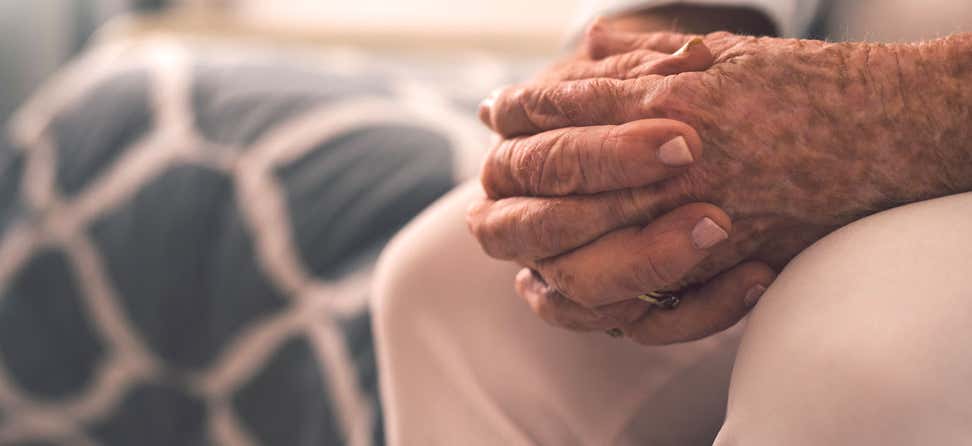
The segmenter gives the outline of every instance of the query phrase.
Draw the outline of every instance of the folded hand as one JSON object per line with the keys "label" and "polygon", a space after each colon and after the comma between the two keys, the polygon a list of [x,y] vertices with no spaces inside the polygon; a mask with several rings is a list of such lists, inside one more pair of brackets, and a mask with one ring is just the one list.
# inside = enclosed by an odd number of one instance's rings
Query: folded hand
{"label": "folded hand", "polygon": [[[833,229],[868,214],[900,204],[957,192],[959,180],[934,145],[946,139],[955,119],[928,104],[926,95],[947,92],[952,85],[926,85],[935,66],[923,63],[921,48],[746,37],[719,33],[700,39],[672,33],[595,35],[591,60],[576,64],[565,80],[506,89],[485,103],[480,116],[505,139],[489,154],[481,177],[488,196],[470,208],[469,224],[489,255],[518,261],[540,274],[520,273],[517,288],[547,320],[577,328],[602,328],[623,319],[627,333],[642,343],[663,343],[697,338],[727,327],[745,314],[749,301],[772,280],[773,273],[796,254]],[[684,64],[678,75],[646,74],[646,64],[619,63],[647,51],[668,52],[683,48],[677,56],[706,63]],[[688,287],[683,308],[673,312],[650,312],[631,298],[649,290]]]}

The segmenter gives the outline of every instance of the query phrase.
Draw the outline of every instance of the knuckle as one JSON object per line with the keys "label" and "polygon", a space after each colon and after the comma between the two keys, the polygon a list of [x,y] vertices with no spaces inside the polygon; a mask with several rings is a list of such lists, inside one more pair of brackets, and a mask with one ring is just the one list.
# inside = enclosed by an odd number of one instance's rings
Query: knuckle
{"label": "knuckle", "polygon": [[489,198],[499,198],[505,196],[508,188],[504,182],[505,174],[503,172],[514,168],[510,163],[511,149],[511,140],[505,139],[493,146],[487,153],[480,174],[480,181],[484,190]]}
{"label": "knuckle", "polygon": [[612,78],[599,77],[565,82],[551,87],[532,89],[521,89],[510,96],[524,112],[525,118],[535,130],[540,130],[564,127],[589,125],[595,122],[612,121],[611,117],[617,115],[616,108],[628,105],[621,101],[622,81]]}
{"label": "knuckle", "polygon": [[522,110],[524,117],[535,132],[550,127],[557,116],[563,115],[562,111],[558,108],[556,99],[557,93],[546,88],[536,89],[520,88],[513,91],[510,95],[510,101]]}
{"label": "knuckle", "polygon": [[522,246],[529,247],[532,251],[545,253],[556,251],[563,229],[557,227],[557,221],[554,210],[555,206],[551,204],[549,200],[538,200],[520,212],[516,220],[516,239]]}
{"label": "knuckle", "polygon": [[538,194],[545,189],[545,176],[548,175],[547,169],[556,166],[557,152],[561,145],[560,137],[555,137],[551,140],[537,143],[530,145],[525,142],[520,142],[517,146],[513,160],[514,170],[517,180],[528,194]]}
{"label": "knuckle", "polygon": [[497,132],[505,136],[511,136],[524,133],[535,132],[538,128],[533,116],[538,93],[533,89],[521,86],[506,88],[499,93],[492,108],[493,121]]}
{"label": "knuckle", "polygon": [[541,266],[544,272],[544,276],[548,281],[548,285],[568,299],[588,308],[592,308],[588,304],[578,297],[576,291],[578,279],[574,272],[566,268],[562,268],[547,261],[542,261]]}
{"label": "knuckle", "polygon": [[[562,136],[556,136],[549,142],[540,146],[535,149],[524,154],[525,162],[523,168],[518,170],[526,175],[525,182],[528,186],[528,190],[534,193],[540,193],[545,190],[545,177],[549,175],[556,176],[556,172],[549,172],[549,170],[554,170],[558,165],[557,161],[558,153],[562,148],[563,144]],[[555,182],[550,186],[557,186]]]}
{"label": "knuckle", "polygon": [[506,228],[505,221],[499,221],[494,217],[486,212],[476,210],[472,208],[467,213],[467,225],[470,231],[477,240],[483,250],[488,256],[499,259],[509,259],[514,258],[516,253],[515,244],[509,242],[508,229]]}
{"label": "knuckle", "polygon": [[[500,194],[512,190],[529,195],[562,195],[573,192],[583,185],[584,176],[575,139],[578,129],[570,128],[539,140],[523,138],[508,140],[501,144],[483,167],[484,186],[494,190],[486,192]],[[511,181],[516,184],[508,185],[502,183]]]}
{"label": "knuckle", "polygon": [[531,89],[523,86],[511,87],[504,91],[501,97],[508,106],[506,108],[513,106],[521,106],[531,101],[527,100],[533,96]]}
{"label": "knuckle", "polygon": [[610,58],[605,61],[607,66],[604,74],[609,75],[622,76],[626,74],[630,68],[631,55],[629,52],[621,55]]}
{"label": "knuckle", "polygon": [[589,97],[596,98],[603,104],[616,105],[618,102],[620,87],[620,83],[617,79],[603,78],[588,79],[583,87],[587,89]]}
{"label": "knuckle", "polygon": [[579,189],[583,186],[584,179],[581,165],[577,159],[578,151],[574,139],[578,131],[572,128],[559,133],[546,142],[545,147],[538,150],[538,154],[535,158],[536,166],[531,170],[533,174],[531,183],[535,192],[543,191],[555,195],[561,195],[573,192]]}
{"label": "knuckle", "polygon": [[712,83],[714,79],[717,83],[722,77],[710,72],[685,72],[655,80],[656,84],[648,88],[643,100],[641,112],[645,116],[657,118],[666,118],[684,122],[691,126],[706,128],[716,113],[712,111],[713,105],[720,105],[725,102],[724,93],[719,93],[726,90]]}
{"label": "knuckle", "polygon": [[646,50],[638,50],[622,54],[613,58],[612,63],[612,72],[624,77],[628,75],[630,71],[639,66],[648,58]]}
{"label": "knuckle", "polygon": [[634,169],[633,166],[642,166],[649,167],[642,154],[631,150],[623,149],[624,145],[641,137],[632,133],[622,125],[611,127],[603,137],[597,150],[592,150],[579,154],[577,161],[578,165],[585,169],[583,173],[586,178],[598,178],[611,179],[606,184],[635,184],[639,182],[641,169]]}
{"label": "knuckle", "polygon": [[664,77],[647,81],[655,84],[646,88],[647,92],[642,103],[643,107],[641,111],[643,115],[654,117],[671,117],[672,108],[678,104],[678,95],[675,87],[677,76],[673,77]]}

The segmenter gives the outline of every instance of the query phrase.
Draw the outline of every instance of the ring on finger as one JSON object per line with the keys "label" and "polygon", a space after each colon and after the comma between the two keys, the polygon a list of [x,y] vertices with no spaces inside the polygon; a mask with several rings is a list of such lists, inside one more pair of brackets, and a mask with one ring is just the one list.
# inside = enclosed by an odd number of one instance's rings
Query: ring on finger
{"label": "ring on finger", "polygon": [[[660,309],[671,310],[677,308],[680,303],[681,299],[675,292],[665,291],[653,291],[637,296],[638,299],[647,302]],[[624,332],[619,328],[613,328],[606,331],[605,333],[612,337],[618,338],[624,336]]]}
{"label": "ring on finger", "polygon": [[662,309],[673,309],[677,308],[681,300],[680,296],[674,292],[658,290],[660,291],[651,291],[637,296],[638,299],[642,300]]}

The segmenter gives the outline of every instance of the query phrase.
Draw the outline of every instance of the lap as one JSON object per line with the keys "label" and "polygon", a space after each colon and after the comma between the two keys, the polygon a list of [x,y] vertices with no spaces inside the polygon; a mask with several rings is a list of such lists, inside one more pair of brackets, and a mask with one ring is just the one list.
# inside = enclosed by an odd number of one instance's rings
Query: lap
{"label": "lap", "polygon": [[724,417],[728,380],[741,326],[701,341],[668,347],[646,348],[599,333],[575,333],[552,327],[539,320],[513,291],[513,277],[519,267],[487,258],[465,228],[464,211],[479,187],[469,184],[447,196],[397,236],[384,253],[379,266],[375,318],[390,439],[393,444],[426,444],[451,438],[466,444],[611,444],[710,445]]}
{"label": "lap", "polygon": [[[843,228],[814,245],[790,264],[757,306],[752,320],[703,341],[661,348],[645,348],[596,333],[570,333],[541,323],[511,289],[516,266],[487,258],[466,230],[463,213],[479,187],[469,184],[449,194],[398,235],[383,255],[376,284],[375,321],[389,439],[392,444],[443,443],[452,440],[483,444],[708,444],[726,416],[718,444],[913,444],[918,437],[945,440],[964,433],[965,421],[972,418],[964,385],[972,375],[972,348],[961,342],[972,326],[971,273],[972,234],[965,218],[972,214],[972,195],[955,196],[888,211]],[[725,411],[730,372],[735,359],[728,416]],[[742,351],[736,359],[738,338],[746,330]]]}

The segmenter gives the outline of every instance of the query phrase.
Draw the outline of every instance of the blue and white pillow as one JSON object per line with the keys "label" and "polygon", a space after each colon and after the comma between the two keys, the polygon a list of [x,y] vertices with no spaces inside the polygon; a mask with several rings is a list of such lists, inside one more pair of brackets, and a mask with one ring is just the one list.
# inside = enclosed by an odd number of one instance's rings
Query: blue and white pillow
{"label": "blue and white pillow", "polygon": [[343,49],[285,53],[209,46],[188,48],[172,41],[108,44],[88,52],[24,107],[0,138],[0,444],[204,445],[262,445],[382,444],[381,420],[367,299],[371,264],[384,242],[416,213],[474,171],[488,138],[475,119],[475,103],[493,86],[511,81],[516,70],[481,55],[456,55],[448,61],[401,59]]}

